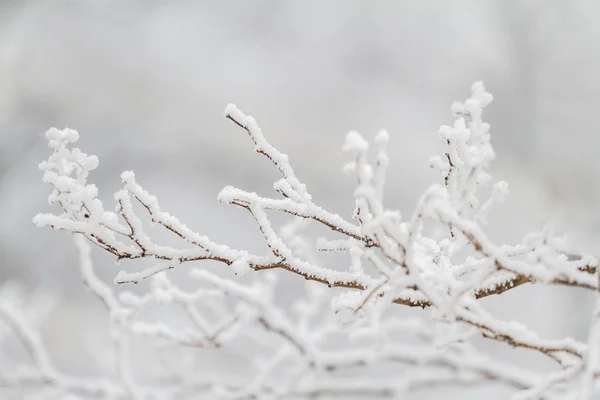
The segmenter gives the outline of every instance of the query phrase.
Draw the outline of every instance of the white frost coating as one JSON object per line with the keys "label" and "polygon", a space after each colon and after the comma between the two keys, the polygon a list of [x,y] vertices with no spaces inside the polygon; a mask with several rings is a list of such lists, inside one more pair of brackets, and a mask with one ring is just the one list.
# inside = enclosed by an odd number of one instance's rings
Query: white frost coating
{"label": "white frost coating", "polygon": [[366,153],[368,151],[369,145],[367,141],[358,132],[354,131],[350,131],[346,136],[345,143],[343,147],[343,151],[348,152],[354,152],[358,154]]}
{"label": "white frost coating", "polygon": [[305,202],[310,202],[311,196],[307,191],[305,185],[298,180],[289,162],[288,156],[280,152],[269,143],[264,137],[262,131],[255,121],[253,117],[246,115],[234,105],[230,103],[225,110],[225,116],[231,119],[244,128],[251,137],[256,146],[256,151],[263,154],[273,162],[295,193],[299,195]]}
{"label": "white frost coating", "polygon": [[384,130],[380,130],[375,137],[375,142],[377,146],[377,152],[375,166],[375,170],[373,178],[373,189],[375,190],[375,194],[379,199],[383,199],[383,193],[385,185],[385,180],[386,170],[389,164],[389,158],[387,152],[387,145],[390,139],[388,132]]}
{"label": "white frost coating", "polygon": [[[269,144],[255,120],[230,103],[225,110],[225,116],[248,133],[257,151],[271,161],[282,175],[273,185],[273,198],[228,186],[221,191],[217,200],[248,210],[267,244],[264,253],[255,254],[212,241],[160,208],[158,199],[144,189],[130,170],[121,174],[123,186],[115,195],[116,212],[104,211],[96,186],[86,181],[98,164],[97,158],[72,147],[79,137],[76,131],[52,129],[46,133],[52,155],[39,166],[44,172],[43,180],[54,188],[47,200],[61,209],[56,213],[37,214],[35,224],[75,234],[84,283],[106,305],[117,363],[111,377],[95,386],[98,397],[143,399],[149,394],[167,399],[181,398],[191,391],[201,398],[229,399],[240,398],[397,397],[409,390],[444,384],[471,384],[496,381],[514,389],[514,398],[594,398],[600,371],[600,311],[595,310],[587,344],[568,338],[549,339],[518,322],[501,320],[489,313],[480,299],[535,285],[560,285],[598,291],[598,257],[575,255],[563,239],[548,228],[527,235],[520,243],[496,244],[484,229],[489,213],[508,196],[508,183],[493,181],[488,171],[495,154],[491,144],[490,125],[483,121],[483,112],[493,99],[480,81],[472,85],[470,98],[452,105],[455,122],[438,130],[444,146],[444,153],[431,159],[431,165],[442,173],[442,180],[426,189],[412,213],[390,209],[384,202],[385,183],[391,163],[387,150],[390,134],[380,130],[373,139],[373,158],[369,153],[369,142],[355,130],[347,134],[343,148],[349,159],[344,170],[355,180],[353,220],[315,204],[303,183],[296,176],[288,157]],[[173,356],[175,388],[164,381],[142,381],[134,368],[129,344],[142,337],[156,345],[182,349],[186,357]],[[256,368],[244,379],[215,375],[197,377],[194,360],[203,353],[188,351],[189,347],[218,349],[232,341],[239,345]],[[65,386],[31,326],[21,323],[22,315],[10,311],[0,300],[0,317],[26,343],[40,372],[37,380],[66,392],[90,394],[90,386]],[[114,255],[117,260],[152,259],[153,266],[134,273],[126,262],[114,281],[121,284],[150,280],[150,289],[140,295],[125,291],[117,297],[112,287],[98,279],[91,264],[89,242]],[[516,363],[503,365],[469,342],[476,336],[540,354],[557,368],[550,374],[523,371]],[[204,260],[218,261],[228,273],[218,275],[201,268],[189,270],[196,290],[185,291],[169,280],[168,269],[187,269],[189,263]],[[277,280],[266,269],[305,278],[305,293],[288,308],[281,300]],[[177,307],[185,314],[187,325],[176,326],[146,318],[146,310],[156,307]],[[143,227],[152,221],[181,239],[176,247],[160,245]],[[291,221],[277,228],[267,210],[291,215]],[[393,313],[400,305],[430,309],[414,316]],[[344,254],[350,262],[327,265],[331,251]],[[309,222],[329,229],[316,240],[310,236]],[[135,201],[146,210],[137,215]],[[402,171],[394,171],[394,179],[402,179]],[[235,275],[247,274],[242,283]],[[480,195],[486,187],[490,197]],[[26,379],[14,380],[26,386]]]}
{"label": "white frost coating", "polygon": [[154,266],[147,268],[140,272],[136,272],[130,273],[122,270],[115,276],[114,282],[118,284],[127,283],[138,283],[142,280],[166,270],[174,268],[178,264],[175,260],[174,262],[167,262],[155,264]]}
{"label": "white frost coating", "polygon": [[246,258],[241,258],[237,260],[236,260],[231,264],[231,268],[233,272],[237,275],[242,275],[246,273],[251,270],[250,263],[249,265],[249,260]]}
{"label": "white frost coating", "polygon": [[351,259],[350,272],[354,275],[358,276],[363,274],[364,270],[363,271],[362,263],[361,259],[364,252],[360,247],[356,246],[352,246],[349,251]]}

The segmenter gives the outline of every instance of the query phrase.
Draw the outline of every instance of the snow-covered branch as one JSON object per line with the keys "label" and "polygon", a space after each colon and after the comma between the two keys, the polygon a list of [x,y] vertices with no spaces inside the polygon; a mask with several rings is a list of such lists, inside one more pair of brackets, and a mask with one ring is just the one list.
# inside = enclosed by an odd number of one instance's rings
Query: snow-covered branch
{"label": "snow-covered branch", "polygon": [[[98,159],[72,147],[79,135],[73,130],[50,129],[46,134],[53,153],[41,166],[45,181],[54,187],[48,202],[58,205],[59,212],[36,215],[35,224],[75,234],[84,283],[107,306],[118,362],[116,388],[132,398],[146,398],[132,364],[128,344],[144,336],[179,346],[220,347],[238,339],[257,340],[266,348],[256,374],[244,382],[234,382],[226,376],[203,383],[179,376],[180,386],[201,387],[222,398],[284,398],[364,394],[369,397],[392,397],[405,390],[435,384],[471,384],[494,380],[514,387],[522,398],[561,398],[569,387],[580,387],[581,398],[591,398],[598,375],[598,309],[595,314],[588,344],[569,339],[545,339],[521,323],[500,320],[485,310],[479,299],[508,292],[526,284],[570,286],[598,292],[597,257],[573,255],[563,239],[548,230],[529,234],[519,243],[495,244],[485,232],[488,214],[509,195],[506,182],[493,182],[488,170],[495,156],[490,139],[490,127],[481,116],[493,99],[480,82],[473,84],[468,100],[453,105],[454,125],[439,128],[445,149],[442,155],[431,158],[431,165],[440,171],[442,180],[425,191],[412,214],[387,207],[383,196],[389,160],[387,149],[390,135],[382,130],[375,137],[376,154],[372,163],[369,158],[370,143],[358,132],[348,132],[343,149],[350,160],[343,170],[355,180],[355,210],[351,220],[315,204],[305,184],[297,177],[288,157],[269,143],[255,120],[230,103],[224,115],[249,135],[257,152],[271,161],[282,177],[272,185],[277,195],[268,198],[239,188],[225,187],[218,196],[219,201],[246,209],[255,220],[267,248],[262,255],[220,244],[186,226],[176,217],[162,210],[157,199],[138,183],[132,171],[122,173],[123,188],[115,194],[115,211],[105,211],[96,187],[87,181],[90,173],[98,166]],[[156,264],[140,272],[120,271],[114,281],[122,284],[151,279],[151,291],[142,297],[126,292],[117,297],[110,285],[96,278],[89,256],[88,242],[114,255],[117,260],[152,259]],[[540,353],[556,363],[551,377],[522,371],[516,366],[498,363],[468,341],[477,336]],[[184,292],[168,279],[165,271],[202,260],[218,261],[237,275],[255,270],[254,283],[248,286],[200,268],[189,270],[190,277],[198,281],[198,292]],[[297,283],[306,289],[306,297],[296,302],[297,315],[293,317],[279,304],[273,291],[277,284],[267,270],[285,270],[306,279]],[[183,329],[139,319],[140,310],[159,303],[181,307],[189,318],[190,328]],[[47,384],[56,384],[50,363],[20,319],[7,312],[0,314],[28,346]],[[158,224],[181,239],[177,247],[160,244],[145,230],[144,219]],[[336,238],[307,238],[301,229],[310,221],[328,227]],[[397,305],[425,308],[416,320],[397,318]],[[199,303],[207,298],[219,305],[218,322],[206,316]],[[274,210],[290,216],[291,222],[278,229],[266,213]],[[349,262],[344,267],[327,262],[327,252],[347,253]],[[339,371],[362,368],[361,377],[373,376],[379,379],[352,380]],[[326,344],[334,337],[342,337],[344,345],[331,350]],[[406,345],[406,335],[418,339],[419,345]],[[133,203],[139,203],[146,211],[137,213]],[[234,309],[225,299],[234,299]],[[265,335],[277,341],[259,339]]]}

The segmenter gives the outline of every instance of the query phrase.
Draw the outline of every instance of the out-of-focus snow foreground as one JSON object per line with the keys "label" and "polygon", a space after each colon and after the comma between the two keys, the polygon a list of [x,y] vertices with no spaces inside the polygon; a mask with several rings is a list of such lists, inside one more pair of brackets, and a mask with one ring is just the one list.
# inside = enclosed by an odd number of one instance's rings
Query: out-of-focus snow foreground
{"label": "out-of-focus snow foreground", "polygon": [[[46,209],[47,187],[42,183],[37,165],[49,152],[42,134],[51,126],[75,128],[82,134],[78,146],[99,156],[101,163],[93,178],[105,196],[120,188],[119,172],[133,169],[146,188],[161,199],[161,206],[209,237],[237,248],[262,251],[264,244],[251,216],[215,201],[222,186],[231,185],[260,193],[269,191],[276,174],[266,161],[256,156],[247,137],[221,117],[225,104],[232,101],[257,118],[272,143],[291,157],[297,173],[321,205],[347,217],[353,212],[353,181],[339,172],[345,160],[340,150],[345,133],[353,128],[371,138],[380,127],[390,131],[390,161],[386,201],[410,215],[421,192],[440,176],[429,168],[428,158],[440,150],[438,126],[450,122],[448,104],[463,97],[471,82],[482,78],[496,99],[487,113],[497,157],[491,170],[495,178],[510,182],[510,198],[492,213],[488,232],[497,242],[515,243],[528,231],[552,221],[582,249],[593,253],[600,226],[598,207],[599,136],[595,134],[597,108],[600,27],[595,23],[600,7],[592,2],[404,2],[367,4],[362,2],[291,2],[99,1],[10,1],[0,4],[0,282],[3,301],[24,300],[35,315],[48,350],[58,367],[80,374],[100,374],[110,369],[108,325],[103,307],[82,285],[74,246],[67,237],[33,227],[31,216]],[[486,306],[501,318],[521,321],[550,338],[569,336],[585,341],[593,297],[571,289],[523,287],[486,301]],[[4,326],[0,326],[0,366],[12,365],[26,354]],[[97,274],[109,284],[119,269],[108,255],[93,251]],[[281,274],[279,292],[285,305],[299,295],[294,288],[295,278]],[[210,363],[239,373],[250,366],[234,366],[223,351]],[[441,394],[435,389],[414,394],[414,398],[438,398]],[[507,393],[485,389],[489,398],[503,398]],[[465,398],[464,387],[443,394]],[[523,365],[537,365],[539,360],[523,355]],[[170,270],[170,279],[182,280],[186,274]],[[474,399],[485,392],[476,389],[465,392]],[[500,356],[505,349],[500,345],[489,348]],[[127,290],[144,292],[146,283]],[[178,315],[168,315],[168,322],[177,323]]]}

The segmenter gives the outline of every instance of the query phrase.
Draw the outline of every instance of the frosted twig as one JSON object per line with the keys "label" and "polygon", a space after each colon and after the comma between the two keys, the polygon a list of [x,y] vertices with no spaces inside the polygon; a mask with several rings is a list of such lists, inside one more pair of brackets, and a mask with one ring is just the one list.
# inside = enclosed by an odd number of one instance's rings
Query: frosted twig
{"label": "frosted twig", "polygon": [[[87,181],[99,160],[71,146],[78,140],[77,131],[50,129],[46,135],[53,154],[39,166],[53,189],[48,200],[59,208],[58,214],[37,214],[35,224],[75,234],[84,282],[108,309],[119,359],[117,388],[131,397],[142,398],[145,392],[132,370],[128,345],[142,337],[180,347],[221,348],[234,340],[252,340],[244,349],[269,349],[261,371],[242,382],[219,379],[201,382],[183,373],[178,375],[180,391],[198,387],[217,398],[269,397],[274,398],[309,398],[316,396],[396,396],[406,390],[434,384],[502,382],[518,390],[522,398],[552,398],[575,386],[581,399],[592,398],[599,373],[600,308],[597,304],[587,345],[569,338],[545,340],[526,326],[512,321],[503,322],[486,311],[480,299],[530,285],[564,285],[598,292],[598,257],[574,255],[562,239],[547,229],[527,235],[519,244],[495,244],[484,229],[489,213],[508,196],[508,185],[504,182],[493,182],[488,170],[495,157],[488,126],[482,114],[493,98],[479,81],[472,86],[469,99],[451,106],[455,122],[438,130],[445,148],[442,154],[431,159],[431,165],[441,172],[442,181],[425,190],[412,214],[387,208],[383,201],[389,164],[387,131],[380,131],[375,137],[375,158],[369,161],[369,141],[356,131],[347,134],[343,149],[351,159],[344,169],[356,181],[354,222],[314,203],[305,185],[297,177],[288,157],[269,143],[255,120],[230,103],[224,116],[246,131],[258,152],[271,161],[282,177],[272,185],[281,198],[263,196],[228,186],[221,191],[217,200],[249,210],[263,236],[267,247],[264,254],[256,254],[212,241],[160,208],[157,198],[144,189],[129,170],[121,175],[123,188],[115,194],[116,212],[105,211],[95,186]],[[158,263],[139,272],[119,271],[115,283],[137,283],[149,278],[152,290],[141,296],[126,291],[118,296],[93,273],[88,243],[92,243],[121,260],[148,259]],[[468,343],[475,335],[548,356],[558,370],[545,377],[499,363]],[[254,283],[245,284],[199,268],[189,271],[199,288],[185,292],[167,278],[166,271],[203,259],[217,261],[237,275],[256,270]],[[276,285],[267,270],[283,270],[304,278],[307,295],[293,303],[294,315],[276,299]],[[155,305],[168,305],[183,311],[188,325],[175,328],[163,322],[143,320],[143,312]],[[336,376],[336,371],[359,367],[368,376],[379,369],[370,367],[390,364],[404,368],[399,372],[353,381]],[[179,245],[162,246],[144,229],[144,216],[179,237]],[[431,309],[411,323],[390,319],[391,304]],[[50,376],[54,371],[36,338],[22,335],[45,375]],[[335,238],[313,240],[299,231],[309,221],[328,227]],[[279,231],[266,212],[276,211],[294,218]],[[332,252],[347,254],[349,263],[329,266],[325,259]],[[412,347],[404,344],[403,334],[419,341]],[[146,210],[143,217],[135,212],[135,201]],[[492,194],[483,198],[484,187]],[[335,350],[326,347],[335,341]],[[311,285],[324,284],[320,290]]]}

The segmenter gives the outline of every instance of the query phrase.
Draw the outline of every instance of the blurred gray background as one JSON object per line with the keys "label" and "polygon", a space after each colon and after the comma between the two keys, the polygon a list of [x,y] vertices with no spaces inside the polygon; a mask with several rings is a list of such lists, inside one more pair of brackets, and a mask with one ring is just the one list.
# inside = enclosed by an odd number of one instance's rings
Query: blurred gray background
{"label": "blurred gray background", "polygon": [[[324,2],[136,0],[120,1],[82,0],[75,1],[3,0],[0,5],[0,283],[16,279],[30,289],[42,285],[63,298],[44,334],[56,356],[69,362],[72,346],[86,348],[84,336],[96,305],[79,281],[73,246],[67,236],[33,227],[32,215],[50,210],[45,200],[51,188],[44,185],[36,165],[50,154],[42,133],[51,126],[76,128],[81,134],[80,149],[99,156],[100,166],[90,179],[98,185],[106,208],[112,208],[112,195],[120,186],[119,172],[128,169],[136,171],[139,183],[161,199],[161,206],[200,232],[239,248],[262,249],[260,235],[248,214],[215,201],[219,191],[226,184],[267,194],[277,173],[255,152],[245,133],[221,116],[228,101],[255,117],[272,143],[290,156],[297,173],[320,203],[333,211],[348,215],[353,210],[352,181],[340,172],[344,159],[340,149],[346,132],[354,128],[370,139],[381,127],[391,132],[391,158],[387,202],[409,216],[424,188],[441,179],[428,165],[428,157],[441,151],[437,130],[440,124],[452,124],[451,103],[467,98],[472,81],[482,80],[495,99],[486,113],[497,155],[493,177],[510,182],[511,198],[494,212],[488,232],[493,239],[514,244],[527,232],[551,222],[571,236],[578,247],[597,254],[600,226],[598,174],[600,170],[597,99],[600,95],[600,5],[591,1],[336,1]],[[490,307],[502,317],[519,319],[553,336],[587,337],[589,298],[569,289],[519,289],[504,296],[504,301],[489,300]],[[119,269],[110,258],[94,250],[100,275],[110,281]],[[83,333],[68,344],[61,340],[67,330]],[[527,303],[514,316],[514,305]]]}

